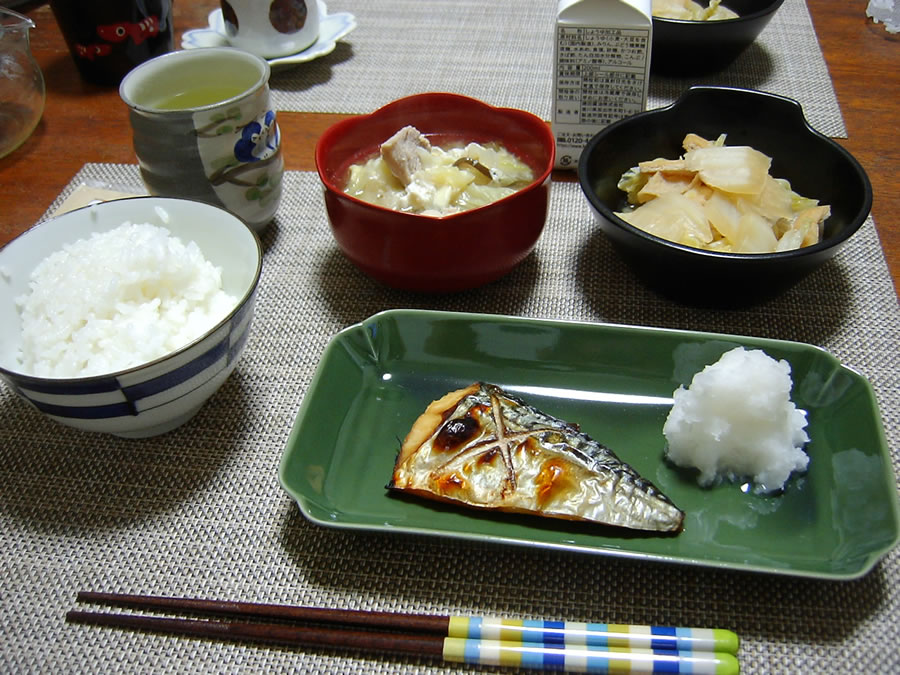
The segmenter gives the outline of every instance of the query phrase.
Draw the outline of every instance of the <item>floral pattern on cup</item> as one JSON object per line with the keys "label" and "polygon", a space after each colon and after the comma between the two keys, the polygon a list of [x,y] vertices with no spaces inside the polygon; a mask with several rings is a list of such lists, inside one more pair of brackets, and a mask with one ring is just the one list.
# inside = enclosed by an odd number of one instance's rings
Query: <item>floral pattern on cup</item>
{"label": "floral pattern on cup", "polygon": [[[221,153],[211,156],[201,150],[210,183],[223,200],[239,210],[233,202],[241,198],[248,203],[254,202],[263,207],[280,195],[280,187],[283,170],[283,159],[281,153],[280,132],[274,110],[266,109],[259,115],[245,122],[245,108],[240,104],[222,111],[214,112],[209,119],[195,128],[199,144],[203,145],[202,139],[209,139],[205,149]],[[234,188],[241,191],[239,196]]]}

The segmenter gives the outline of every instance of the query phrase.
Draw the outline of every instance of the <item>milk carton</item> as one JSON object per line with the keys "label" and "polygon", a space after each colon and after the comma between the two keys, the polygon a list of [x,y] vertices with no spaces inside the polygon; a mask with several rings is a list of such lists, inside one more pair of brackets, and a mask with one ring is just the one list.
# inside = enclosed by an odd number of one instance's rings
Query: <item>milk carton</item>
{"label": "milk carton", "polygon": [[649,83],[652,31],[651,0],[559,0],[558,6],[555,45],[552,127],[556,140],[556,167],[576,169],[583,146],[594,134],[615,121],[645,110]]}

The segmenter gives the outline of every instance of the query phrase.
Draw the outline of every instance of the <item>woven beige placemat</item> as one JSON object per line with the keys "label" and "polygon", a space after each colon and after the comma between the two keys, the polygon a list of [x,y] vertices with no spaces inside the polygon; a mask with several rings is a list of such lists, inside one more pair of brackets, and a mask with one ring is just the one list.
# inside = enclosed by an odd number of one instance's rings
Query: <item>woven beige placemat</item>
{"label": "woven beige placemat", "polygon": [[[287,172],[278,218],[264,235],[265,260],[253,330],[238,369],[192,421],[170,434],[137,442],[86,434],[48,423],[0,386],[0,670],[7,672],[238,672],[375,673],[474,672],[410,659],[240,645],[64,624],[78,589],[164,594],[373,609],[731,628],[742,637],[740,659],[744,673],[898,672],[900,552],[891,552],[873,571],[857,581],[833,582],[641,562],[547,550],[326,529],[308,523],[278,484],[277,469],[293,420],[328,340],[339,330],[384,309],[403,307],[457,310],[716,331],[804,341],[825,346],[872,381],[879,400],[896,472],[900,455],[900,311],[873,223],[869,221],[837,258],[779,300],[754,309],[729,312],[696,310],[672,304],[644,289],[621,264],[593,223],[577,184],[554,183],[548,225],[534,253],[507,277],[476,291],[442,297],[391,291],[368,280],[338,253],[328,227],[318,180],[314,173]],[[140,191],[136,165],[86,165],[48,211],[52,212],[81,184]]]}
{"label": "woven beige placemat", "polygon": [[[340,41],[331,55],[274,73],[271,82],[274,106],[279,110],[345,113],[367,113],[397,98],[426,91],[448,91],[471,96],[495,105],[524,109],[549,121],[552,103],[553,41],[557,3],[552,0],[393,0],[389,3],[360,0],[328,0],[328,12],[351,12],[358,20],[358,28]],[[762,90],[794,98],[801,103],[812,126],[830,137],[846,137],[846,130],[833,87],[805,0],[786,0],[754,44],[723,72],[690,79],[651,76],[648,109],[672,103],[691,84],[730,85]]]}

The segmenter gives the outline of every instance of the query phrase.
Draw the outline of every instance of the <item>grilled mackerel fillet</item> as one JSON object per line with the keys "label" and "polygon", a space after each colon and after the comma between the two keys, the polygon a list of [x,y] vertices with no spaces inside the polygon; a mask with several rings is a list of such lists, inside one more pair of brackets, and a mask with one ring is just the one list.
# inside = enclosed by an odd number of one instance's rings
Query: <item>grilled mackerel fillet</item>
{"label": "grilled mackerel fillet", "polygon": [[638,530],[680,532],[684,515],[664,494],[606,447],[579,431],[577,426],[548,415],[492,384],[476,383],[464,389],[454,391],[431,403],[414,423],[399,451],[389,489],[465,506],[592,522]]}

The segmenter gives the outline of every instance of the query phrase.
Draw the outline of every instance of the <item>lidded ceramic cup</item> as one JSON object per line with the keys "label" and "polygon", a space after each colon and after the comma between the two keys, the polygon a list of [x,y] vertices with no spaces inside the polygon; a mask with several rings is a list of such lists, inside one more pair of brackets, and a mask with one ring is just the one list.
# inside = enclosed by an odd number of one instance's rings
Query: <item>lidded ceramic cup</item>
{"label": "lidded ceramic cup", "polygon": [[229,46],[172,52],[141,64],[125,77],[120,86],[120,96],[129,105],[134,147],[143,180],[150,194],[187,198],[224,207],[259,232],[271,221],[277,209],[282,192],[283,160],[279,127],[271,104],[268,84],[270,69],[265,59]]}
{"label": "lidded ceramic cup", "polygon": [[321,15],[324,14],[318,0],[220,0],[225,30],[229,44],[266,58],[280,57],[298,53],[312,45],[318,38]]}

